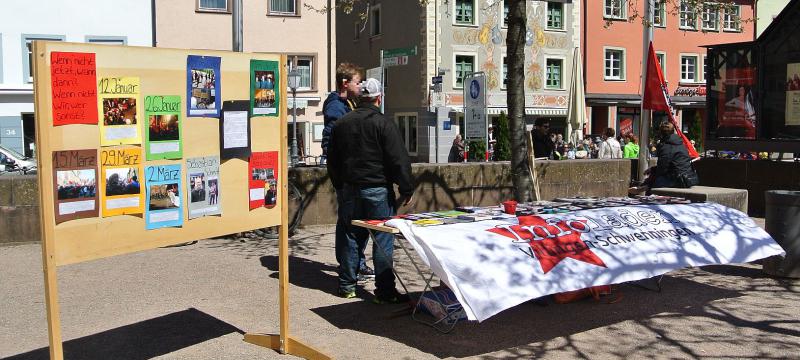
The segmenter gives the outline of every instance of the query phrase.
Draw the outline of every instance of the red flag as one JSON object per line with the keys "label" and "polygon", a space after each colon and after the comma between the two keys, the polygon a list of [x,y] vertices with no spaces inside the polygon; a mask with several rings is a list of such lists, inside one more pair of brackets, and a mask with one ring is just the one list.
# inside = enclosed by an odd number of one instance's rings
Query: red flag
{"label": "red flag", "polygon": [[669,94],[663,74],[662,70],[655,54],[652,42],[650,42],[645,90],[643,98],[643,108],[651,110],[664,111],[668,113],[670,122],[674,125],[677,133],[681,138],[689,154],[690,158],[694,159],[699,158],[699,155],[688,139],[682,132],[676,120]]}

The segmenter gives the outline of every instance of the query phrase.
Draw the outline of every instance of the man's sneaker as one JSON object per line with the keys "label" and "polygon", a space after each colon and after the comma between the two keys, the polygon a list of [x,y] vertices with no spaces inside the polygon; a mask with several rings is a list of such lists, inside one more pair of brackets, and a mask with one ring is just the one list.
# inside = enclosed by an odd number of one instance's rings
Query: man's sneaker
{"label": "man's sneaker", "polygon": [[375,277],[375,273],[373,269],[366,265],[363,265],[359,270],[358,275],[368,279],[374,279]]}
{"label": "man's sneaker", "polygon": [[339,290],[338,295],[343,298],[346,299],[356,298],[356,294],[355,290],[349,291],[345,291]]}
{"label": "man's sneaker", "polygon": [[406,303],[410,302],[410,298],[407,294],[403,294],[399,293],[396,289],[392,289],[391,294],[376,295],[373,299],[373,303],[378,304],[397,304]]}

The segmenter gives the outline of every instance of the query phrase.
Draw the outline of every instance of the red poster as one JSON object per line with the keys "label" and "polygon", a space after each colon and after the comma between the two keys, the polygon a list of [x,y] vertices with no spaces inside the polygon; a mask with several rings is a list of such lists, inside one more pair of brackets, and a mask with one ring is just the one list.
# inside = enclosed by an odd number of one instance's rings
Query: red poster
{"label": "red poster", "polygon": [[94,53],[51,52],[51,77],[53,120],[55,126],[71,124],[98,124],[96,66]]}
{"label": "red poster", "polygon": [[251,210],[260,207],[274,208],[277,203],[278,152],[274,151],[272,152],[253,152],[250,157],[249,166],[250,179],[249,180],[249,206]]}
{"label": "red poster", "polygon": [[757,119],[755,111],[755,103],[753,94],[755,79],[755,68],[751,67],[743,68],[730,68],[726,70],[726,77],[724,80],[724,91],[719,98],[718,125],[717,133],[724,137],[732,137],[750,139],[755,139],[756,135],[756,127]]}
{"label": "red poster", "polygon": [[624,137],[633,132],[633,119],[631,118],[624,118],[620,120],[620,129],[619,134]]}

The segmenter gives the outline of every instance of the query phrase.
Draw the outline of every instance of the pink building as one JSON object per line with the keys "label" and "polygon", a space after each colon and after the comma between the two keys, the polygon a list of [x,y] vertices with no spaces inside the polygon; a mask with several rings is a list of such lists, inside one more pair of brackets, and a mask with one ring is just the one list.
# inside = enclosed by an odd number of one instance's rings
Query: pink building
{"label": "pink building", "polygon": [[[587,133],[600,134],[607,126],[622,131],[638,131],[641,99],[641,71],[643,26],[639,18],[631,22],[626,21],[636,10],[641,15],[644,11],[644,2],[625,0],[582,1],[583,33],[581,37],[582,43],[589,123],[587,127]],[[699,142],[702,132],[699,128],[705,115],[705,87],[704,64],[706,56],[704,45],[750,41],[754,40],[754,0],[730,0],[736,4],[732,11],[709,7],[694,12],[681,0],[660,4],[662,0],[656,0],[654,42],[655,49],[668,83],[668,88],[684,131]],[[654,114],[654,124],[662,120],[664,114]]]}

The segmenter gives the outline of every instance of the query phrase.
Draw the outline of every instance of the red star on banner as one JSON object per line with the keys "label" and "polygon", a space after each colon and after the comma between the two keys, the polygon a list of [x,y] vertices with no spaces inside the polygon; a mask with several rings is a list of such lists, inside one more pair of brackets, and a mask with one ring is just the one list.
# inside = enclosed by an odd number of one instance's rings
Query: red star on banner
{"label": "red star on banner", "polygon": [[[572,258],[576,260],[603,267],[608,267],[580,238],[580,232],[570,229],[564,221],[551,225],[547,223],[544,219],[538,216],[518,216],[519,225],[512,226],[510,230],[502,228],[489,229],[488,231],[517,240],[530,240],[529,245],[539,262],[544,273],[547,273],[561,261],[566,258]],[[546,228],[553,235],[569,232],[568,234],[547,238],[548,234],[541,228],[534,229],[537,235],[545,240],[534,240],[534,235],[522,227],[539,226]],[[577,220],[585,225],[586,220]]]}

